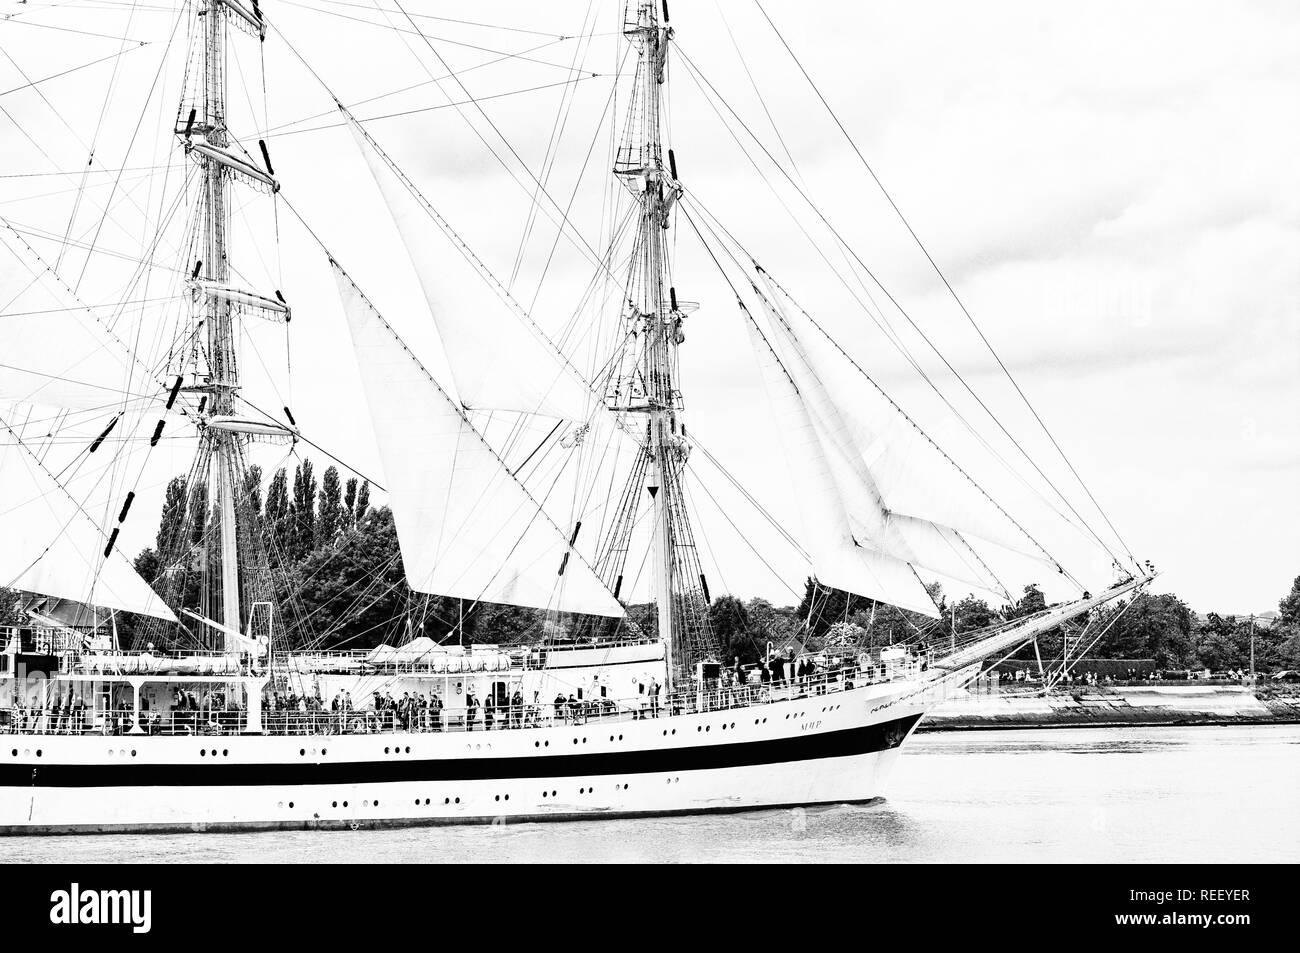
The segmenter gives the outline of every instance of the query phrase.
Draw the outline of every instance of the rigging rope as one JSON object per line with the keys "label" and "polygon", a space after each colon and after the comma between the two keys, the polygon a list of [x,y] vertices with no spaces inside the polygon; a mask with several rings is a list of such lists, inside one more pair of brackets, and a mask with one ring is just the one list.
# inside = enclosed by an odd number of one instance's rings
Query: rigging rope
{"label": "rigging rope", "polygon": [[914,229],[879,178],[781,33],[763,7],[760,0],[754,0],[756,5],[860,161],[891,206],[945,287],[1036,421],[1123,548],[1133,564],[1137,566],[1137,559],[1074,465],[993,346]]}

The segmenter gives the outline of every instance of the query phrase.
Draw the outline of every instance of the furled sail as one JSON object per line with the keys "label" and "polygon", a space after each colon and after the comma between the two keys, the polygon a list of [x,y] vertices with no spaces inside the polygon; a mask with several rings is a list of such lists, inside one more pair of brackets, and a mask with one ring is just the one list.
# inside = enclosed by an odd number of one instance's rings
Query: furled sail
{"label": "furled sail", "polygon": [[353,123],[349,124],[400,234],[425,295],[450,367],[456,395],[466,409],[526,412],[572,420],[586,420],[592,410],[592,394],[581,374],[574,368],[520,306],[514,302],[448,224],[420,202],[376,152],[377,147]]}
{"label": "furled sail", "polygon": [[[837,409],[837,443],[849,457],[863,466],[884,508],[982,539],[1041,562],[1055,571],[1055,564],[970,479],[963,474],[895,404],[854,366],[850,359],[805,317],[785,307],[781,290],[760,270],[765,293],[760,292],[779,354],[789,358],[796,380],[800,385],[815,383],[827,406]],[[796,333],[796,321],[808,332]]]}
{"label": "furled sail", "polygon": [[108,536],[93,522],[36,459],[7,425],[1,428],[5,439],[0,444],[0,586],[73,600],[77,602],[176,621],[175,617],[116,547],[104,557]]}
{"label": "furled sail", "polygon": [[802,541],[811,558],[814,572],[821,584],[849,591],[937,619],[937,608],[909,563],[874,547],[869,538],[856,539],[840,483],[834,477],[826,449],[799,390],[752,315],[743,306],[747,328],[773,414],[774,427],[784,444],[785,455],[796,492],[805,532]]}
{"label": "furled sail", "polygon": [[382,457],[408,583],[419,592],[538,608],[619,617],[624,610],[585,561],[570,551],[569,541],[469,422],[463,412],[414,356],[341,268],[332,262]]}

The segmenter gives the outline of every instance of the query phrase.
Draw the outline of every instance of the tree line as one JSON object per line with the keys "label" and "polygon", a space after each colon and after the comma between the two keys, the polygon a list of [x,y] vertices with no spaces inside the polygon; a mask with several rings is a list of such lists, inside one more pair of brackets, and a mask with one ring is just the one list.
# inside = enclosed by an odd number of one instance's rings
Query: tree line
{"label": "tree line", "polygon": [[[275,470],[263,494],[263,471],[250,465],[244,477],[240,503],[265,552],[284,626],[295,624],[312,634],[300,641],[318,648],[367,648],[423,635],[439,641],[509,644],[583,635],[653,634],[656,629],[654,604],[629,604],[625,621],[584,619],[518,607],[422,595],[407,586],[391,509],[371,506],[369,481],[353,477],[343,480],[336,466],[329,466],[318,480],[311,459]],[[820,584],[808,577],[799,605],[777,606],[766,599],[719,595],[710,602],[708,618],[725,660],[756,661],[769,646],[868,648],[905,642],[941,645],[951,638],[1040,611],[1048,606],[1041,588],[1031,584],[1015,602],[997,608],[974,596],[950,600],[935,583],[930,592],[941,612],[938,621]],[[1096,612],[1115,615],[1097,621],[1113,624],[1089,656],[1114,659],[1151,659],[1161,668],[1244,668],[1249,666],[1252,634],[1257,669],[1300,668],[1300,580],[1298,576],[1271,623],[1212,612],[1200,618],[1176,594],[1144,594]],[[161,554],[197,546],[211,517],[204,487],[187,488],[187,479],[177,476],[167,486],[155,544],[138,554],[134,565],[145,579],[155,582],[163,571]],[[1059,657],[1063,632],[1040,635],[1038,647],[1044,658]],[[13,594],[0,591],[0,622],[18,622]],[[198,586],[196,581],[179,595],[183,606],[198,611]],[[133,626],[128,618],[118,623],[128,645]],[[1031,647],[1021,657],[1033,658]]]}

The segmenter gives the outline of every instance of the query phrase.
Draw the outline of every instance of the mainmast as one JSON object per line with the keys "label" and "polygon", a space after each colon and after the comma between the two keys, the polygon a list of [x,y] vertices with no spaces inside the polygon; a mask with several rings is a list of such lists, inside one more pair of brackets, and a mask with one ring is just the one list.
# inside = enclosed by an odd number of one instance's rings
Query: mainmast
{"label": "mainmast", "polygon": [[[234,501],[235,434],[206,429],[202,432],[209,454],[209,482],[214,510],[218,515],[220,562],[221,622],[228,628],[241,632],[238,547]],[[224,151],[228,145],[225,103],[225,7],[220,0],[205,0],[203,7],[205,38],[202,95],[204,134],[209,145]],[[212,415],[231,415],[239,381],[232,330],[232,306],[229,301],[210,294],[207,298],[208,358],[207,407]],[[203,207],[200,212],[206,237],[202,270],[211,285],[225,286],[229,271],[227,256],[227,215],[228,177],[225,169],[214,157],[203,157]],[[223,641],[227,652],[233,650],[231,633],[225,632]]]}
{"label": "mainmast", "polygon": [[667,5],[661,22],[657,0],[629,0],[624,17],[624,33],[638,49],[639,61],[628,117],[614,169],[640,206],[638,229],[628,280],[625,319],[639,348],[617,381],[610,403],[614,411],[644,414],[646,421],[643,458],[633,470],[632,480],[643,480],[652,505],[654,591],[659,636],[666,649],[670,681],[683,675],[711,648],[707,616],[708,594],[695,549],[680,482],[689,448],[681,415],[683,405],[677,381],[678,353],[686,305],[680,305],[670,278],[667,252],[672,207],[681,194],[672,150],[663,150],[662,97],[669,42],[674,32],[667,24]]}
{"label": "mainmast", "polygon": [[[241,565],[263,563],[262,548],[243,506],[246,443],[274,427],[242,420],[235,412],[240,385],[235,323],[245,315],[258,315],[287,322],[290,311],[278,291],[272,297],[232,286],[228,236],[231,213],[231,190],[235,181],[276,192],[265,147],[261,145],[265,171],[252,159],[233,150],[227,122],[227,38],[232,26],[263,41],[266,29],[257,0],[250,7],[237,0],[200,0],[195,13],[198,70],[194,86],[182,102],[177,131],[187,155],[200,166],[200,188],[193,214],[193,261],[187,266],[193,309],[191,321],[201,322],[201,335],[196,328],[194,353],[184,358],[183,374],[193,372],[193,382],[184,389],[202,396],[196,417],[200,444],[189,478],[187,509],[196,526],[163,527],[173,535],[172,568],[182,575],[187,569],[190,537],[201,543],[199,565],[203,581],[199,608],[212,623],[213,639],[228,653],[239,653],[239,633],[245,633],[244,617],[252,615],[243,603],[245,595],[256,601],[265,595],[241,575]],[[180,602],[183,586],[171,596]]]}

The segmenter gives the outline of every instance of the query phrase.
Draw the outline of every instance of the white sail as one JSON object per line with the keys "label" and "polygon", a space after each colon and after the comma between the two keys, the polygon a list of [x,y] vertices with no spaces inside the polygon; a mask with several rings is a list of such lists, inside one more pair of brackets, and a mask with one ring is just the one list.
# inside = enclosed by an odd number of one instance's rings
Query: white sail
{"label": "white sail", "polygon": [[[925,434],[805,316],[785,307],[781,290],[760,270],[766,293],[762,294],[776,343],[783,357],[790,355],[797,381],[815,380],[828,406],[837,409],[838,423],[844,427],[837,437],[845,452],[864,465],[886,511],[909,515],[998,545],[1038,561],[1055,571],[1055,566],[1009,518],[927,438]],[[796,324],[807,333],[796,333]]]}
{"label": "white sail", "polygon": [[120,405],[127,390],[151,393],[157,386],[135,367],[128,346],[113,335],[100,318],[77,298],[16,231],[5,222],[0,229],[0,371],[0,406],[30,405],[91,412]]}
{"label": "white sail", "polygon": [[891,557],[972,586],[1005,601],[1011,599],[1008,593],[961,534],[953,528],[891,510],[864,461],[852,445],[852,434],[840,409],[831,400],[818,374],[808,365],[805,353],[781,316],[760,292],[760,302],[768,321],[766,339],[797,391],[824,453],[827,468],[839,491],[853,539]]}
{"label": "white sail", "polygon": [[856,539],[839,483],[833,475],[827,452],[798,389],[751,315],[745,310],[746,325],[773,414],[773,426],[782,442],[804,529],[801,541],[810,556],[818,582],[936,618],[937,608],[909,563],[874,548],[869,539]]}
{"label": "white sail", "polygon": [[383,461],[408,583],[420,592],[544,609],[621,617],[623,608],[580,556],[570,551],[567,536],[550,520],[454,403],[338,265],[332,262]]}
{"label": "white sail", "polygon": [[585,420],[592,411],[592,393],[581,375],[563,356],[520,306],[514,303],[459,236],[439,217],[435,220],[352,123],[348,123],[395,222],[423,290],[453,377],[455,393],[464,407],[474,410],[516,411],[574,420]]}
{"label": "white sail", "polygon": [[0,426],[0,573],[0,586],[72,600],[77,602],[176,621],[175,616],[134,569],[129,560],[115,547],[107,558],[103,555],[109,536],[87,516],[36,459],[8,426]]}

